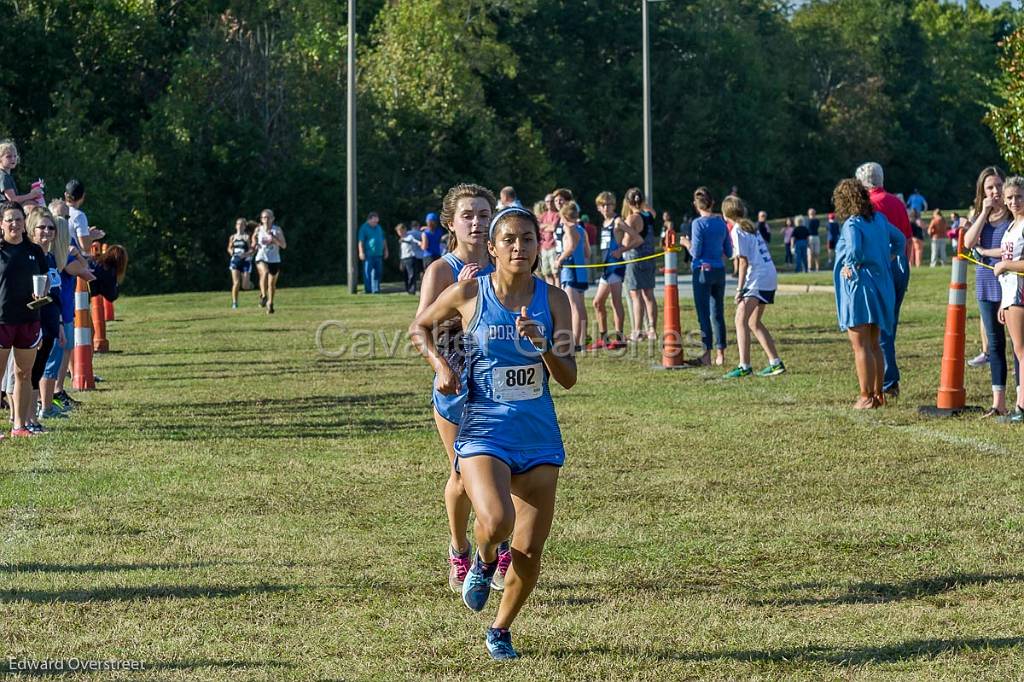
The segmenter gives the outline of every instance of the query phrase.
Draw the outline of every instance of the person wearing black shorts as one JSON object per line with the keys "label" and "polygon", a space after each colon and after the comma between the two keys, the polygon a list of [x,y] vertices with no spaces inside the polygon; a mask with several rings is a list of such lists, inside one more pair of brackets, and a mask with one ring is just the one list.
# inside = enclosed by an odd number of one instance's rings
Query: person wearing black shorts
{"label": "person wearing black shorts", "polygon": [[230,257],[229,268],[232,279],[232,309],[238,309],[238,296],[246,275],[251,269],[252,257],[255,251],[251,246],[251,236],[246,232],[247,222],[244,218],[237,218],[235,225],[235,233],[228,238],[227,250]]}
{"label": "person wearing black shorts", "polygon": [[13,348],[15,368],[15,385],[13,399],[13,420],[11,436],[24,437],[35,435],[25,427],[30,414],[32,395],[30,383],[32,369],[39,344],[42,339],[40,315],[38,309],[28,307],[38,298],[33,293],[33,276],[40,275],[46,277],[49,269],[45,254],[40,247],[25,238],[25,214],[21,206],[13,202],[0,202],[0,229],[2,236],[0,243],[0,367],[6,367]]}

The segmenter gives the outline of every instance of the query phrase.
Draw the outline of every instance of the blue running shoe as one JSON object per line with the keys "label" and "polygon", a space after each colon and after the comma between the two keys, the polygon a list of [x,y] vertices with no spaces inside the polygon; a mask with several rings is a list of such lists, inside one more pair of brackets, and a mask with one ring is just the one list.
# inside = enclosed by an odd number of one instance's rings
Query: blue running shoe
{"label": "blue running shoe", "polygon": [[492,627],[487,629],[486,638],[486,647],[492,659],[497,660],[506,660],[515,659],[519,657],[512,645],[510,631],[507,629],[501,629]]}
{"label": "blue running shoe", "polygon": [[462,590],[463,601],[470,609],[479,612],[485,607],[491,588],[491,581],[497,566],[497,561],[486,565],[477,554],[473,563],[463,583]]}

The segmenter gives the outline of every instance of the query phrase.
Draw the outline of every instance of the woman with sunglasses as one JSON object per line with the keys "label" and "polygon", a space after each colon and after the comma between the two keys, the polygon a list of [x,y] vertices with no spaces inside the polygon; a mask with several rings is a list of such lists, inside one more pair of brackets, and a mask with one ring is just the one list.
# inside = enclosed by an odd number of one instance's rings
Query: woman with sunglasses
{"label": "woman with sunglasses", "polygon": [[[28,430],[36,434],[45,432],[45,428],[40,424],[39,419],[44,411],[40,406],[51,405],[53,400],[53,382],[48,383],[48,394],[42,390],[43,384],[41,380],[51,352],[55,344],[64,345],[65,341],[60,304],[61,286],[59,273],[66,263],[67,253],[67,238],[63,249],[64,263],[59,263],[56,256],[57,221],[48,209],[40,207],[31,211],[26,222],[27,233],[32,242],[41,248],[46,257],[50,303],[43,306],[40,310],[40,316],[42,339],[32,367],[31,380],[33,395],[32,405],[37,407],[26,415],[25,425]],[[63,236],[68,237],[66,228]]]}

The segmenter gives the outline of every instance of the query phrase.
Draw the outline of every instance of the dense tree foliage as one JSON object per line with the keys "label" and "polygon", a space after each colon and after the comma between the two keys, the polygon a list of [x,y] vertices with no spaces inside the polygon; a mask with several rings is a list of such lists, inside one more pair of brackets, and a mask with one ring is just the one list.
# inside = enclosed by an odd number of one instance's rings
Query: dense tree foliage
{"label": "dense tree foliage", "polygon": [[1017,30],[1003,42],[1004,52],[1000,59],[1001,75],[996,85],[1002,97],[998,105],[993,107],[986,120],[992,128],[1011,170],[1019,174],[1024,173],[1024,30]]}
{"label": "dense tree foliage", "polygon": [[[87,183],[90,221],[130,248],[133,265],[128,287],[137,292],[221,287],[225,277],[225,244],[235,217],[273,207],[288,235],[288,284],[339,282],[344,278],[344,128],[346,5],[332,0],[0,0],[11,44],[0,89],[0,134],[17,140],[24,160],[15,175],[23,188],[37,176],[45,178],[52,197],[72,175]],[[1019,13],[1008,6],[988,10],[976,0],[811,0],[795,7],[784,0],[671,0],[651,4],[655,205],[683,212],[693,187],[705,183],[721,194],[733,184],[755,205],[777,214],[827,206],[830,188],[864,159],[882,161],[894,192],[919,187],[934,204],[963,204],[979,167],[1005,158],[1020,169],[1020,39],[1009,44],[999,82],[1000,43],[1018,27]],[[359,210],[379,210],[387,226],[434,209],[446,186],[462,180],[515,185],[529,201],[558,184],[576,189],[589,211],[597,191],[641,185],[640,0],[359,0]]]}

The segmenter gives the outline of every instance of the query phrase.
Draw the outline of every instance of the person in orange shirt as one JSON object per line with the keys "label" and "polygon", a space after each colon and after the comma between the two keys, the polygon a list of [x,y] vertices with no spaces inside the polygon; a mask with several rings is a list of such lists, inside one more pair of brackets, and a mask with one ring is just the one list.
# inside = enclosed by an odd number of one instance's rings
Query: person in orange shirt
{"label": "person in orange shirt", "polygon": [[947,233],[949,230],[949,226],[939,209],[935,209],[928,227],[928,231],[931,241],[931,251],[930,266],[935,268],[937,264],[944,265],[946,258],[946,253]]}

